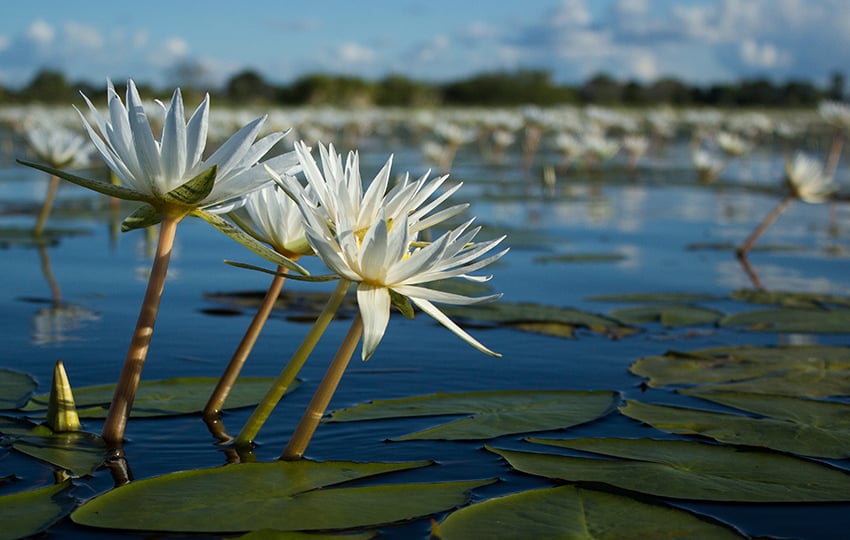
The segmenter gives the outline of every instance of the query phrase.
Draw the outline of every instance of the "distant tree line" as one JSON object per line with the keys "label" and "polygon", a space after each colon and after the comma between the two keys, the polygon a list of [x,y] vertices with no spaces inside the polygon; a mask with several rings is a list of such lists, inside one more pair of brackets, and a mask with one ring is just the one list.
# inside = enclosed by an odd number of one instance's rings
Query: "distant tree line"
{"label": "distant tree line", "polygon": [[[377,106],[502,106],[533,105],[548,106],[562,104],[620,106],[654,106],[664,104],[676,106],[759,107],[810,107],[825,99],[843,100],[846,96],[844,75],[834,72],[824,89],[804,80],[793,80],[777,83],[765,78],[746,79],[731,83],[693,85],[672,77],[660,78],[652,82],[623,81],[604,73],[597,74],[578,85],[557,84],[548,71],[524,69],[520,70],[477,74],[465,79],[441,83],[416,81],[401,75],[393,75],[374,81],[357,77],[325,74],[307,74],[288,85],[272,84],[255,70],[245,70],[234,75],[219,90],[208,89],[185,79],[179,84],[185,94],[209,92],[218,100],[237,105],[241,104],[294,106],[298,105]],[[29,83],[17,90],[0,86],[0,103],[60,103],[77,102],[80,90],[89,96],[98,96],[104,87],[80,82],[69,82],[62,72],[46,69],[37,73]],[[171,89],[155,89],[136,80],[144,96],[159,95],[167,98]]]}

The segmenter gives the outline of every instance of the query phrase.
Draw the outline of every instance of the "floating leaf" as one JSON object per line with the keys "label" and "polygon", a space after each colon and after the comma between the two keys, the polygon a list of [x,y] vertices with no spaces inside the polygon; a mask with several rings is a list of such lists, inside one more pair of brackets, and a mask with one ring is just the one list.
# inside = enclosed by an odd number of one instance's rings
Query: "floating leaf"
{"label": "floating leaf", "polygon": [[560,254],[546,255],[534,257],[533,262],[546,264],[551,263],[580,263],[603,262],[617,262],[626,259],[626,256],[620,253],[574,253],[572,254]]}
{"label": "floating leaf", "polygon": [[[209,377],[177,378],[156,381],[144,381],[140,384],[131,413],[131,417],[151,417],[198,413],[202,411],[218,379]],[[102,385],[73,389],[80,418],[101,418],[105,417],[114,392],[114,385]],[[238,379],[231,392],[226,403],[227,408],[237,408],[255,405],[274,381],[274,377],[245,377]],[[41,395],[33,397],[23,411],[41,411],[47,409],[48,395]],[[300,384],[296,381],[287,392],[291,392]]]}
{"label": "floating leaf", "polygon": [[350,534],[346,533],[340,534],[329,534],[307,533],[287,531],[282,531],[270,529],[264,529],[255,531],[240,536],[234,537],[234,540],[369,540],[378,536],[376,532],[369,532],[357,534]]}
{"label": "floating leaf", "polygon": [[[299,319],[315,319],[321,312],[330,298],[330,292],[323,292],[312,290],[301,290],[287,287],[281,292],[274,305],[274,310],[286,312],[288,317],[295,317]],[[204,298],[210,301],[234,307],[255,309],[260,306],[266,294],[266,290],[261,291],[248,291],[205,293]],[[358,311],[355,294],[347,294],[337,313],[337,317],[353,317]]]}
{"label": "floating leaf", "polygon": [[0,539],[13,539],[29,537],[46,530],[52,525],[70,513],[77,502],[67,493],[72,485],[70,479],[62,483],[34,490],[0,496],[0,521],[3,525],[0,529]]}
{"label": "floating leaf", "polygon": [[36,246],[40,247],[53,246],[58,244],[61,238],[68,237],[90,235],[91,231],[85,229],[55,228],[48,227],[41,231],[40,235],[34,235],[33,227],[0,227],[0,248],[7,248],[15,246],[28,247]]}
{"label": "floating leaf", "polygon": [[31,434],[38,426],[38,425],[25,419],[5,416],[0,416],[0,435],[7,437],[14,437]]}
{"label": "floating leaf", "polygon": [[636,492],[671,498],[732,502],[818,502],[850,500],[850,475],[832,467],[774,452],[742,450],[734,447],[688,441],[637,439],[587,439],[568,440],[527,439],[531,442],[604,455],[606,459],[495,449],[490,449],[504,458],[516,469],[530,474],[574,482],[600,482]]}
{"label": "floating leaf", "polygon": [[0,409],[15,409],[24,405],[37,387],[37,383],[33,377],[28,374],[4,368],[0,368]]}
{"label": "floating leaf", "polygon": [[[575,309],[529,303],[496,302],[492,303],[458,307],[454,306],[440,306],[449,316],[474,321],[482,321],[495,323],[522,329],[528,328],[527,323],[556,323],[589,329],[597,332],[616,334],[634,329],[624,326],[621,322],[611,318]],[[540,326],[536,326],[535,331],[539,330]]]}
{"label": "floating leaf", "polygon": [[625,415],[648,424],[659,430],[673,433],[706,436],[721,442],[759,447],[808,456],[839,459],[850,457],[850,405],[832,402],[821,402],[790,397],[723,393],[719,394],[701,394],[700,397],[767,416],[759,418],[721,412],[639,402],[630,400],[620,410]]}
{"label": "floating leaf", "polygon": [[661,356],[644,357],[633,363],[629,369],[633,374],[649,378],[649,386],[713,384],[711,390],[735,390],[753,393],[770,393],[811,397],[850,395],[850,348],[822,346],[787,346],[775,347],[743,346],[684,352],[670,351]]}
{"label": "floating leaf", "polygon": [[659,540],[689,538],[733,539],[742,537],[729,528],[709,522],[686,511],[662,505],[645,503],[629,497],[571,486],[536,489],[487,500],[455,511],[439,524],[439,539],[444,540],[510,540],[522,538],[618,540],[626,538],[650,538]]}
{"label": "floating leaf", "polygon": [[431,462],[392,463],[316,462],[300,460],[265,463],[251,463],[173,473],[133,482],[110,491],[85,503],[72,514],[73,521],[83,525],[122,529],[217,533],[270,529],[290,531],[326,530],[359,528],[411,519],[447,510],[466,503],[468,490],[491,483],[493,480],[482,480],[419,484],[385,484],[360,487],[330,487],[347,481],[426,466]]}
{"label": "floating leaf", "polygon": [[67,470],[78,476],[92,474],[103,463],[107,456],[107,447],[101,438],[89,433],[77,432],[51,433],[48,428],[43,427],[16,440],[12,445],[15,450]]}
{"label": "floating leaf", "polygon": [[794,333],[850,333],[850,309],[827,310],[823,309],[801,309],[787,308],[785,309],[772,309],[758,310],[738,313],[727,316],[720,320],[719,325],[728,327],[733,326],[743,327],[752,331],[764,331]]}
{"label": "floating leaf", "polygon": [[654,305],[635,307],[615,310],[610,313],[612,317],[630,324],[638,324],[650,322],[659,322],[666,327],[675,327],[714,324],[723,316],[723,312],[697,306],[680,304]]}
{"label": "floating leaf", "polygon": [[431,395],[397,399],[379,400],[332,412],[327,421],[336,422],[446,415],[473,415],[398,438],[398,440],[422,439],[465,440],[489,439],[505,435],[567,428],[595,420],[613,411],[620,399],[619,393],[610,391],[518,391],[491,391],[460,393],[439,393]]}
{"label": "floating leaf", "polygon": [[850,307],[850,298],[832,295],[812,293],[775,291],[767,291],[759,289],[742,289],[733,292],[731,296],[735,300],[752,303],[776,305],[792,308],[802,308],[806,309],[823,308],[833,306]]}
{"label": "floating leaf", "polygon": [[723,300],[726,297],[699,293],[674,293],[636,293],[604,295],[596,295],[585,298],[589,301],[608,302],[631,303],[688,303]]}

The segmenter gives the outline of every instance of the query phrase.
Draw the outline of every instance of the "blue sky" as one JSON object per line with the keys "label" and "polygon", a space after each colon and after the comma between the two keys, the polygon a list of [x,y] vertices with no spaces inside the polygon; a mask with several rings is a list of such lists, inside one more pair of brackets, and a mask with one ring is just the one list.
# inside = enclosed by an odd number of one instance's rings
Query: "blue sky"
{"label": "blue sky", "polygon": [[129,77],[157,85],[171,85],[176,65],[200,66],[209,85],[218,85],[246,67],[257,71],[268,81],[285,85],[304,73],[325,72],[377,79],[393,72],[424,81],[454,80],[485,71],[540,68],[550,71],[558,82],[575,83],[603,71],[623,80],[631,78],[646,82],[666,75],[701,84],[763,75],[779,82],[794,78],[825,84],[831,72],[850,70],[850,13],[845,0],[484,0],[322,0],[303,2],[272,0],[225,1],[148,0],[144,2],[34,0],[5,3],[0,21],[0,86],[20,87],[45,66],[61,70],[72,80],[102,81]]}

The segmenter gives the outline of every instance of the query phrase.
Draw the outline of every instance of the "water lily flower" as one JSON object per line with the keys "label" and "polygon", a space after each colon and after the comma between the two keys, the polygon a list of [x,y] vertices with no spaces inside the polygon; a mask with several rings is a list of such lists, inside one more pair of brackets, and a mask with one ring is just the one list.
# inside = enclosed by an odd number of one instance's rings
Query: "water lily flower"
{"label": "water lily flower", "polygon": [[[176,89],[168,106],[160,104],[164,114],[160,138],[156,139],[148,113],[133,80],[128,80],[125,105],[109,81],[107,87],[108,116],[101,115],[88,98],[84,96],[93,118],[92,123],[80,112],[83,123],[92,141],[105,163],[121,181],[120,185],[79,177],[48,166],[22,161],[26,165],[41,169],[103,194],[146,203],[124,221],[123,229],[127,230],[161,224],[156,251],[140,313],[102,432],[103,438],[115,446],[121,444],[153,332],[178,223],[188,215],[201,217],[252,250],[277,260],[279,264],[307,273],[292,261],[275,253],[207,209],[229,209],[246,194],[269,183],[268,175],[259,166],[260,161],[286,133],[278,131],[256,141],[266,117],[259,117],[236,132],[208,157],[204,157],[209,126],[209,96],[205,97],[187,122],[180,90]],[[298,160],[290,153],[268,160],[275,168],[295,172]]]}
{"label": "water lily flower", "polygon": [[738,256],[743,259],[756,241],[790,204],[796,198],[808,203],[821,203],[827,201],[834,191],[835,187],[831,176],[826,173],[820,161],[802,152],[798,152],[793,159],[786,163],[786,181],[790,189],[790,193],[780,201],[776,207],[763,219],[737,251]]}
{"label": "water lily flower", "polygon": [[23,133],[27,143],[38,159],[55,168],[68,168],[85,166],[89,163],[94,147],[90,141],[81,134],[59,124],[49,125],[44,121],[38,120],[26,126]]}
{"label": "water lily flower", "polygon": [[320,146],[325,174],[320,172],[305,145],[295,145],[309,186],[321,202],[317,205],[302,195],[305,189],[293,177],[278,178],[282,186],[294,195],[303,215],[306,237],[318,257],[335,273],[343,279],[357,283],[357,296],[364,327],[362,357],[364,361],[372,355],[383,336],[388,323],[392,294],[404,297],[477,349],[490,355],[499,356],[476,340],[443,314],[432,302],[463,305],[496,300],[500,295],[473,298],[439,291],[422,286],[430,282],[453,277],[484,281],[489,277],[475,277],[470,274],[501,257],[508,250],[480,259],[499,244],[503,238],[476,244],[471,244],[480,227],[468,231],[471,221],[446,233],[425,247],[413,247],[420,231],[461,211],[466,205],[456,206],[429,216],[430,212],[459,186],[426,204],[426,199],[446,180],[445,176],[428,181],[427,174],[412,184],[405,180],[384,196],[391,160],[387,161],[364,194],[361,187],[356,153],[350,153],[344,169],[332,146],[327,149]]}
{"label": "water lily flower", "polygon": [[799,151],[793,158],[786,163],[786,170],[787,180],[793,194],[805,202],[812,203],[818,203],[826,201],[835,190],[835,185],[832,177],[826,174],[824,168],[819,160]]}
{"label": "water lily flower", "polygon": [[[28,124],[24,130],[24,135],[29,147],[35,154],[38,159],[45,162],[52,167],[60,169],[85,166],[90,160],[90,156],[94,149],[93,145],[82,135],[59,124],[50,125],[44,120],[39,119]],[[54,201],[60,179],[56,174],[51,174],[44,202],[37,218],[33,233],[37,236],[42,233]]]}

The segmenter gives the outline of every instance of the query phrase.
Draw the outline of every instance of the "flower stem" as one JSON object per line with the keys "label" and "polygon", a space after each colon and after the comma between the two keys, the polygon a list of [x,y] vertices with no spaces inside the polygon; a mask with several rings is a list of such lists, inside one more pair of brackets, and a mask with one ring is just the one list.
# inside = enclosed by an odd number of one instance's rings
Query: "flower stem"
{"label": "flower stem", "polygon": [[319,423],[325,412],[361,337],[363,329],[362,318],[358,312],[336,354],[302,418],[279,459],[286,460],[297,460],[301,459]]}
{"label": "flower stem", "polygon": [[237,379],[242,368],[247,359],[279,296],[286,278],[282,274],[289,272],[287,268],[278,266],[277,271],[258,309],[225,370],[212,393],[204,409],[203,414],[205,419],[214,419],[219,415],[230,392]]}
{"label": "flower stem", "polygon": [[57,175],[51,175],[45,199],[37,219],[33,232],[34,236],[40,236],[44,229],[48,217],[51,211],[52,207],[58,187],[60,179]]}
{"label": "flower stem", "polygon": [[285,367],[247,421],[234,441],[235,446],[247,446],[254,440],[258,432],[295,378],[328,326],[342,302],[351,284],[348,280],[340,279],[330,298],[312,327]]}
{"label": "flower stem", "polygon": [[744,257],[752,247],[755,242],[764,232],[779,216],[796,197],[791,194],[782,200],[762,221],[753,231],[743,244],[737,250],[737,254],[739,258]]}
{"label": "flower stem", "polygon": [[109,443],[120,446],[141,376],[142,369],[147,355],[159,307],[177,226],[182,217],[165,215],[162,219],[157,246],[146,290],[136,326],[102,431],[102,437]]}

